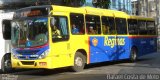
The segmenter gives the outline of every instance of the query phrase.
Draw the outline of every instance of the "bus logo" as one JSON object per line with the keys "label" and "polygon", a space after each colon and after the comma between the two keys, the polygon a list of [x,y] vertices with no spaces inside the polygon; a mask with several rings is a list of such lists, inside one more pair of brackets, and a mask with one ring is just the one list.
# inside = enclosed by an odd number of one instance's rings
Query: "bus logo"
{"label": "bus logo", "polygon": [[125,38],[118,38],[114,37],[110,38],[109,37],[105,37],[104,40],[104,46],[108,46],[112,48],[114,48],[116,46],[124,46],[125,44]]}
{"label": "bus logo", "polygon": [[29,59],[28,55],[27,57],[26,55],[26,59]]}
{"label": "bus logo", "polygon": [[98,42],[99,41],[95,38],[93,39],[92,40],[92,44],[95,46],[97,46]]}

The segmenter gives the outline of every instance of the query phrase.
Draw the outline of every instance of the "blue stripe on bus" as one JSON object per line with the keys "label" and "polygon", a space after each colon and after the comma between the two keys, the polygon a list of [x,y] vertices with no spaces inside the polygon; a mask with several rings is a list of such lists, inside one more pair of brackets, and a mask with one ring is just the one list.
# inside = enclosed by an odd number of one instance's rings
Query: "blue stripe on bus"
{"label": "blue stripe on bus", "polygon": [[141,56],[146,54],[151,53],[156,51],[156,38],[136,38],[132,39],[127,36],[116,36],[118,37],[112,36],[105,37],[103,36],[104,37],[99,36],[101,37],[96,36],[92,36],[89,38],[90,42],[89,48],[90,50],[90,63],[102,62],[106,61],[110,61],[124,59],[129,59],[130,57],[130,53],[131,47],[136,46],[138,49],[138,56]]}

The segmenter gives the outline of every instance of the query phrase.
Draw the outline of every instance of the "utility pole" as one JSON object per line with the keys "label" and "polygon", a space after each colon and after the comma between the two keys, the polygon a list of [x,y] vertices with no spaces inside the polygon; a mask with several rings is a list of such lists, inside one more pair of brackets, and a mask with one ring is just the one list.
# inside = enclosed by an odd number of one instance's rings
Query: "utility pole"
{"label": "utility pole", "polygon": [[150,1],[146,0],[146,16],[149,17],[149,2]]}
{"label": "utility pole", "polygon": [[156,25],[158,37],[157,44],[158,42],[157,47],[158,45],[158,50],[160,50],[160,1],[158,0],[156,0]]}

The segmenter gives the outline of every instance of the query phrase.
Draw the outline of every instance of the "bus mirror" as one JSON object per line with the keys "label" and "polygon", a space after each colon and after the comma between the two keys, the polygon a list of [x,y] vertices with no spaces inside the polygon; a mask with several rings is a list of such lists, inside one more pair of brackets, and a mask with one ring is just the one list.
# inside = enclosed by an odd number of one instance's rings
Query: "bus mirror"
{"label": "bus mirror", "polygon": [[10,40],[11,38],[11,20],[3,20],[2,22],[2,26],[3,38],[6,40]]}

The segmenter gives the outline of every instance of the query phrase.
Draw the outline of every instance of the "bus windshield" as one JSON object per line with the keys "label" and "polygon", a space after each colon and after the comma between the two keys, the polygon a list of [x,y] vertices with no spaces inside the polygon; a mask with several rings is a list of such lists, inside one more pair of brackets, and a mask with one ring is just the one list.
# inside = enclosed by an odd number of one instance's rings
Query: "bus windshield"
{"label": "bus windshield", "polygon": [[41,46],[47,43],[48,41],[48,33],[47,26],[48,18],[44,18],[40,17],[42,18],[34,18],[22,19],[24,20],[19,19],[12,21],[12,43],[13,47],[25,48],[25,47],[29,48],[32,47]]}

